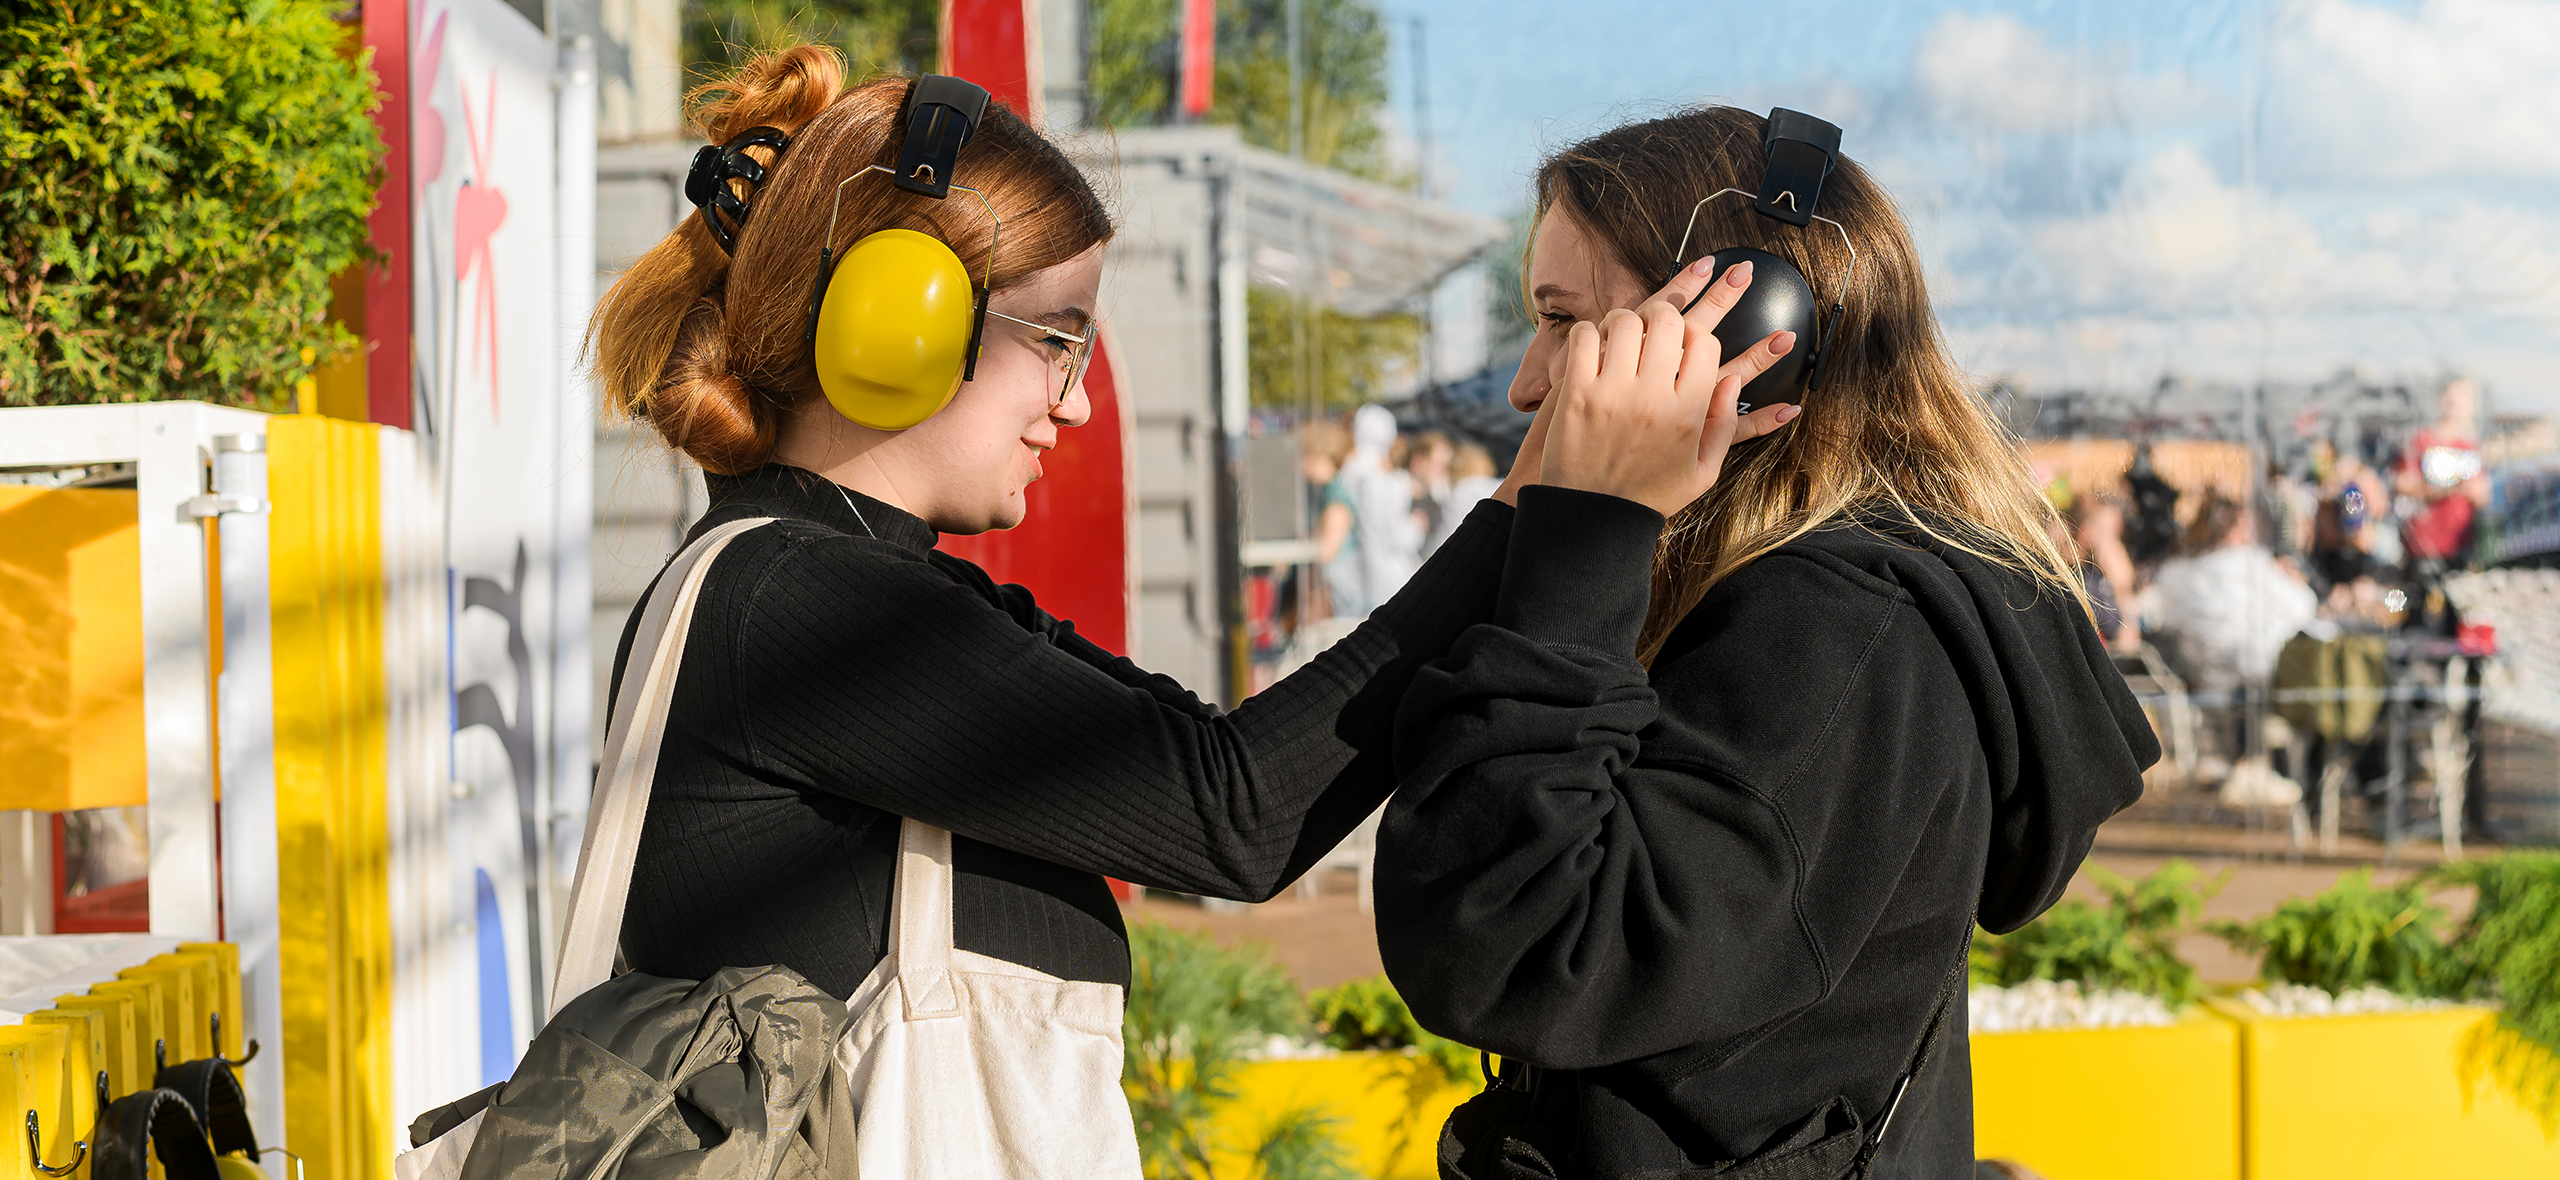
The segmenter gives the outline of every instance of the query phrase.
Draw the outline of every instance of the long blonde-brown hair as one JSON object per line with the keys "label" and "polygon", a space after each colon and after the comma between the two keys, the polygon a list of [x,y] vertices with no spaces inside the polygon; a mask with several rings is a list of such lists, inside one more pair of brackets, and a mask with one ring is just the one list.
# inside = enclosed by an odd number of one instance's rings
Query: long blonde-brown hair
{"label": "long blonde-brown hair", "polygon": [[1826,340],[1821,390],[1804,395],[1804,413],[1784,430],[1733,448],[1713,490],[1673,518],[1657,550],[1640,654],[1649,663],[1706,591],[1762,556],[1823,526],[1866,512],[1900,518],[1945,544],[2010,569],[2087,607],[2077,578],[2047,533],[2053,510],[2033,486],[2014,437],[1995,421],[1949,354],[1932,313],[1915,249],[1892,201],[1857,164],[1843,156],[1822,189],[1819,212],[1840,223],[1858,251],[1854,280],[1847,246],[1824,224],[1801,230],[1752,213],[1748,198],[1727,196],[1699,208],[1687,258],[1674,258],[1694,206],[1723,187],[1757,191],[1765,168],[1762,116],[1715,105],[1620,127],[1567,148],[1544,161],[1535,179],[1540,218],[1552,209],[1572,218],[1650,290],[1682,262],[1725,247],[1755,247],[1787,258],[1807,275],[1824,309],[1845,295],[1845,316],[1833,340]]}
{"label": "long blonde-brown hair", "polygon": [[[770,459],[784,413],[820,394],[805,327],[838,181],[872,164],[894,165],[905,131],[898,121],[914,79],[892,73],[846,88],[843,62],[833,49],[804,45],[762,55],[688,95],[693,124],[717,144],[762,125],[790,135],[789,149],[746,148],[771,171],[767,183],[745,193],[749,215],[732,256],[721,249],[697,210],[638,260],[602,298],[591,322],[587,344],[609,411],[649,421],[668,441],[711,472],[734,475]],[[1073,161],[1010,110],[992,102],[955,167],[960,181],[983,191],[1004,222],[991,285],[1000,290],[1108,240],[1114,231],[1108,212]],[[875,230],[908,227],[949,242],[976,276],[987,257],[992,226],[975,200],[934,201],[879,183],[846,184],[832,242],[838,251]]]}

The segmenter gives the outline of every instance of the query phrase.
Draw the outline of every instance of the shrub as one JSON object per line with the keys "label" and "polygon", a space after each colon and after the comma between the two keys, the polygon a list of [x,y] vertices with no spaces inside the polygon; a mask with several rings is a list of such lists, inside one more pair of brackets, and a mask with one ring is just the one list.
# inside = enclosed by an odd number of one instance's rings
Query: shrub
{"label": "shrub", "polygon": [[[1217,1110],[1237,1097],[1232,1078],[1246,1049],[1273,1035],[1301,1036],[1309,1031],[1306,1006],[1297,986],[1260,952],[1221,949],[1208,937],[1149,922],[1129,928],[1132,970],[1124,1028],[1124,1072],[1144,1170],[1149,1180],[1182,1180],[1211,1173],[1210,1153],[1235,1147],[1215,1141],[1212,1129]],[[1245,1151],[1265,1180],[1335,1180],[1348,1174],[1329,1116],[1303,1109],[1282,1111]]]}
{"label": "shrub", "polygon": [[2123,989],[2154,997],[2175,1008],[2191,1003],[2203,990],[2195,969],[2174,952],[2175,939],[2192,927],[2204,903],[2217,893],[2229,875],[2208,884],[2190,863],[2173,859],[2138,883],[2091,864],[2086,870],[2105,898],[2101,904],[2067,898],[2021,929],[2003,937],[1977,931],[1970,953],[1969,972],[1972,983],[2007,987],[2035,979],[2077,982],[2086,989]]}
{"label": "shrub", "polygon": [[0,182],[0,406],[189,398],[263,407],[279,404],[298,380],[355,345],[352,336],[326,318],[332,274],[363,260],[382,146],[369,115],[377,99],[366,59],[342,56],[347,30],[334,19],[336,0],[16,0],[0,26],[0,136],[9,168]]}
{"label": "shrub", "polygon": [[1438,1065],[1445,1076],[1451,1079],[1471,1078],[1480,1066],[1477,1051],[1423,1029],[1386,976],[1381,975],[1314,991],[1306,998],[1310,1014],[1323,1043],[1345,1051],[1410,1049]]}
{"label": "shrub", "polygon": [[2560,854],[2513,853],[2450,863],[2431,871],[2424,880],[2438,887],[2473,887],[2478,894],[2469,918],[2456,931],[2452,950],[2455,966],[2468,990],[2500,1002],[2503,1008],[2495,1025],[2484,1025],[2463,1048],[2466,1075],[2489,1074],[2527,1109],[2536,1112],[2547,1134],[2560,1134]]}
{"label": "shrub", "polygon": [[2251,920],[2209,923],[2207,930],[2236,948],[2262,957],[2261,973],[2266,980],[2312,986],[2337,994],[2377,985],[2404,996],[2445,994],[2460,987],[2445,948],[2446,912],[2426,900],[2426,889],[2417,879],[2392,889],[2375,888],[2370,867],[2344,876],[2333,887],[2310,897],[2288,898],[2270,913]]}

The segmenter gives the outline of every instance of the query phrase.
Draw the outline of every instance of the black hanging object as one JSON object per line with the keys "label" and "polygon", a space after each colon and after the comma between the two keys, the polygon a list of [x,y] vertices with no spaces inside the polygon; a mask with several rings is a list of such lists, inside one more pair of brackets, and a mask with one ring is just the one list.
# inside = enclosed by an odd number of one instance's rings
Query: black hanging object
{"label": "black hanging object", "polygon": [[705,145],[696,152],[685,182],[685,196],[702,211],[703,221],[725,253],[734,253],[736,234],[742,230],[748,215],[748,205],[727,182],[740,179],[751,185],[761,185],[768,179],[768,170],[743,149],[759,145],[780,152],[788,148],[790,140],[781,130],[768,126],[759,126],[740,134],[723,145]]}
{"label": "black hanging object", "polygon": [[158,1071],[154,1085],[163,1091],[176,1093],[188,1106],[218,1155],[244,1151],[254,1158],[259,1151],[254,1130],[247,1113],[244,1091],[228,1060],[215,1056],[168,1066]]}
{"label": "black hanging object", "polygon": [[918,79],[906,108],[906,134],[892,179],[899,189],[938,200],[948,197],[960,151],[982,119],[990,94],[981,86],[947,75],[926,75]]}
{"label": "black hanging object", "polygon": [[1765,123],[1764,140],[1767,168],[1754,210],[1797,227],[1807,227],[1818,206],[1822,187],[1836,162],[1841,136],[1839,127],[1813,116],[1782,108],[1773,108]]}
{"label": "black hanging object", "polygon": [[90,1163],[92,1180],[148,1180],[150,1159],[156,1155],[166,1180],[219,1180],[214,1152],[185,1098],[173,1091],[154,1089],[129,1094],[111,1103],[99,1119]]}

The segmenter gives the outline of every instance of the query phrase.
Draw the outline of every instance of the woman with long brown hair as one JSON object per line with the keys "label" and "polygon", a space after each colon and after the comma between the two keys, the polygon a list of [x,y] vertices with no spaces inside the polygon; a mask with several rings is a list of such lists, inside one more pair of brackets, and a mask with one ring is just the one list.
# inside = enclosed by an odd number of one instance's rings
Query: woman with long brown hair
{"label": "woman with long brown hair", "polygon": [[[1091,643],[1016,587],[935,549],[937,534],[1014,527],[1043,454],[1091,412],[1077,378],[1091,342],[1110,216],[1073,163],[1014,114],[989,104],[940,178],[982,192],[984,201],[918,195],[876,179],[930,122],[922,94],[971,90],[953,79],[880,77],[846,89],[834,54],[806,46],[759,59],[708,92],[695,117],[710,136],[696,214],[643,257],[606,297],[593,324],[594,365],[614,408],[647,422],[706,471],[712,504],[694,535],[757,518],[711,565],[683,654],[632,873],[619,947],[634,971],[690,981],[732,967],[785,966],[838,998],[868,987],[890,949],[906,820],[946,832],[953,963],[1058,991],[1011,1009],[1027,1032],[1085,1036],[1073,1064],[1016,1079],[1004,1110],[942,1114],[998,1124],[1004,1175],[1133,1176],[1139,1163],[1119,1092],[1119,993],[1131,976],[1125,932],[1103,876],[1214,898],[1265,900],[1301,874],[1378,805],[1392,788],[1391,713],[1415,669],[1491,613],[1517,485],[1475,511],[1400,592],[1310,665],[1227,713]],[[850,416],[823,366],[838,326],[867,330],[904,312],[884,305],[851,322],[831,318],[843,279],[821,280],[821,267],[879,232],[926,234],[987,273],[983,346],[920,421],[888,427]],[[1732,299],[1717,297],[1683,319],[1660,306],[1649,373],[1574,384],[1594,411],[1552,431],[1605,462],[1551,461],[1552,473],[1601,493],[1694,496],[1713,476],[1728,440],[1775,427],[1775,416],[1738,417],[1731,394],[1777,356],[1765,345],[1723,366],[1711,347],[1682,374],[1683,341]],[[1009,1045],[995,1044],[969,1067],[1005,1075]],[[884,1169],[903,1176],[967,1173],[907,1160]],[[1689,303],[1707,279],[1686,271],[1667,293]]]}
{"label": "woman with long brown hair", "polygon": [[[2047,537],[2050,508],[1938,336],[1912,243],[1886,194],[1855,162],[1837,158],[1815,204],[1802,228],[1753,211],[1773,156],[1761,116],[1717,106],[1621,127],[1559,152],[1540,169],[1525,285],[1540,326],[1510,393],[1514,406],[1551,413],[1588,342],[1667,273],[1710,251],[1757,248],[1799,269],[1833,317],[1791,427],[1735,447],[1713,489],[1683,507],[1534,486],[1522,489],[1495,616],[1415,676],[1402,704],[1395,750],[1403,780],[1382,828],[1376,891],[1380,943],[1388,971],[1427,1028],[1504,1057],[1500,1085],[1454,1117],[1443,1140],[1444,1176],[1966,1176],[1972,1165],[1961,970],[1972,926],[2011,931],[2056,901],[2103,820],[2136,797],[2157,743],[2097,638],[2075,576]],[[1522,461],[1558,459],[1555,437]]]}

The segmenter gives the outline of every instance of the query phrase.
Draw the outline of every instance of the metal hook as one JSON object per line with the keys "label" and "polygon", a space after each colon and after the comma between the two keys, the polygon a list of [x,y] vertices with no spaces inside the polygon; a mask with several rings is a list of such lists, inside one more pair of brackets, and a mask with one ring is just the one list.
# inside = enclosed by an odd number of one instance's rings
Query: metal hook
{"label": "metal hook", "polygon": [[105,1112],[111,1103],[110,1077],[108,1071],[102,1069],[97,1072],[95,1083],[95,1093],[98,1107],[99,1117],[102,1121]]}
{"label": "metal hook", "polygon": [[[165,1038],[155,1039],[155,1065],[157,1071],[166,1071],[168,1064],[167,1042]],[[155,1071],[155,1085],[157,1076]]]}
{"label": "metal hook", "polygon": [[214,1057],[234,1066],[244,1065],[255,1059],[260,1050],[260,1043],[254,1038],[248,1039],[242,1057],[235,1059],[228,1058],[223,1048],[221,1013],[217,1012],[209,1013],[209,1017]]}
{"label": "metal hook", "polygon": [[303,1180],[303,1160],[299,1155],[281,1146],[263,1148],[257,1153],[261,1158],[266,1154],[283,1152],[292,1163],[293,1167],[293,1180]]}
{"label": "metal hook", "polygon": [[85,1141],[74,1141],[74,1158],[67,1163],[57,1166],[46,1165],[43,1161],[39,1115],[31,1108],[27,1113],[26,1122],[30,1159],[34,1170],[48,1176],[58,1177],[69,1175],[77,1169],[86,1157],[88,1146]]}

